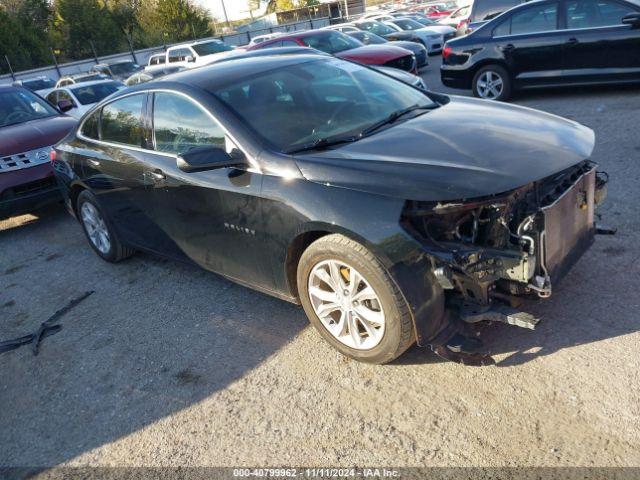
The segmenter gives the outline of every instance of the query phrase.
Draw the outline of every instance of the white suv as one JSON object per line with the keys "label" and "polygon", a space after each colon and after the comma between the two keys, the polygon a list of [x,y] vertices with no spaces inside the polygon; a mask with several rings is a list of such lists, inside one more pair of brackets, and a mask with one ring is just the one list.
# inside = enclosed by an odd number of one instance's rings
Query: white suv
{"label": "white suv", "polygon": [[218,40],[208,40],[170,47],[166,53],[166,64],[173,66],[181,66],[187,68],[192,68],[208,64],[216,61],[233,51],[233,47],[229,46]]}

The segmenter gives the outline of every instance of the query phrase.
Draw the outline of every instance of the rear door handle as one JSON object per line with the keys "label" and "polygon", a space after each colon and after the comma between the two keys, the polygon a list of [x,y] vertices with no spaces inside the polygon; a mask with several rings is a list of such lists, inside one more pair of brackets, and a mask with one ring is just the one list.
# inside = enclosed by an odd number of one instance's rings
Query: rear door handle
{"label": "rear door handle", "polygon": [[566,44],[569,45],[575,45],[579,43],[579,41],[575,38],[571,38],[567,40]]}

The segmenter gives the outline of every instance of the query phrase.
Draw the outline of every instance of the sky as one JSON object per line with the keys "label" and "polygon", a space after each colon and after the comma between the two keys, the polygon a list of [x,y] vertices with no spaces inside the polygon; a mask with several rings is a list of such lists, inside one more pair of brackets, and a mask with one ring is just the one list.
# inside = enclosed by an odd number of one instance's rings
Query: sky
{"label": "sky", "polygon": [[[224,2],[229,20],[241,19],[244,18],[249,17],[248,6],[247,0],[224,0]],[[224,21],[224,16],[222,6],[222,0],[196,0],[197,3],[207,9],[217,18]]]}

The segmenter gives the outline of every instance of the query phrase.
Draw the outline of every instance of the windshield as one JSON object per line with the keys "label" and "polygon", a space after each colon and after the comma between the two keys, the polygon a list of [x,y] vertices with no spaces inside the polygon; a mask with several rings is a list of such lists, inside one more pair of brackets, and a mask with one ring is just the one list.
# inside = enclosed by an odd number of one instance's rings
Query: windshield
{"label": "windshield", "polygon": [[388,43],[388,41],[381,37],[371,32],[358,31],[360,32],[355,32],[348,34],[353,37],[366,44],[372,45]]}
{"label": "windshield", "polygon": [[298,64],[272,70],[232,84],[212,92],[233,110],[237,115],[265,141],[281,152],[291,152],[324,139],[348,136],[357,136],[395,113],[414,106],[438,106],[423,93],[394,79],[370,69],[347,61],[331,58]]}
{"label": "windshield", "polygon": [[348,50],[362,46],[362,43],[357,40],[337,31],[324,31],[316,34],[300,38],[303,43],[309,47],[331,54],[333,54]]}
{"label": "windshield", "polygon": [[233,48],[220,42],[215,42],[210,42],[192,45],[192,49],[196,52],[198,56],[204,56],[233,50],[231,49]]}
{"label": "windshield", "polygon": [[140,69],[140,66],[132,62],[124,62],[126,63],[121,63],[109,65],[111,72],[116,75],[120,75],[124,74],[131,73]]}
{"label": "windshield", "polygon": [[28,91],[22,90],[9,90],[11,91],[0,92],[0,127],[4,127],[46,117],[54,116],[59,113],[45,101],[36,95]]}
{"label": "windshield", "polygon": [[115,82],[104,82],[104,83],[82,86],[82,85],[72,89],[71,90],[79,102],[83,105],[93,104],[98,102],[110,95],[118,91],[118,84]]}
{"label": "windshield", "polygon": [[437,23],[431,19],[419,17],[414,18],[412,19],[424,26],[429,25],[437,25]]}
{"label": "windshield", "polygon": [[394,23],[403,30],[417,30],[423,28],[423,25],[416,21],[411,19],[396,19],[395,18]]}
{"label": "windshield", "polygon": [[371,21],[369,22],[363,22],[358,25],[358,27],[365,30],[373,33],[377,35],[382,35],[382,36],[390,34],[395,33],[394,29],[379,22]]}
{"label": "windshield", "polygon": [[55,81],[47,78],[48,79],[40,79],[26,80],[22,82],[22,86],[32,91],[41,90],[52,88],[55,86]]}

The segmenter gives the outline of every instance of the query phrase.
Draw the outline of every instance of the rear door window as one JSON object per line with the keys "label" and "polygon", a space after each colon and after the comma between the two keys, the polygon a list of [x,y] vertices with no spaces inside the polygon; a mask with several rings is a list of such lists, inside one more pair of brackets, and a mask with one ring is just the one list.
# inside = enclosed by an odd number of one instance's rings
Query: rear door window
{"label": "rear door window", "polygon": [[142,113],[145,98],[145,94],[139,94],[126,97],[115,101],[103,107],[101,118],[101,139],[105,141],[134,146],[141,147],[143,126]]}
{"label": "rear door window", "polygon": [[573,29],[592,28],[621,25],[623,17],[628,14],[637,11],[632,8],[615,1],[609,0],[574,0],[567,2],[567,29]]}

